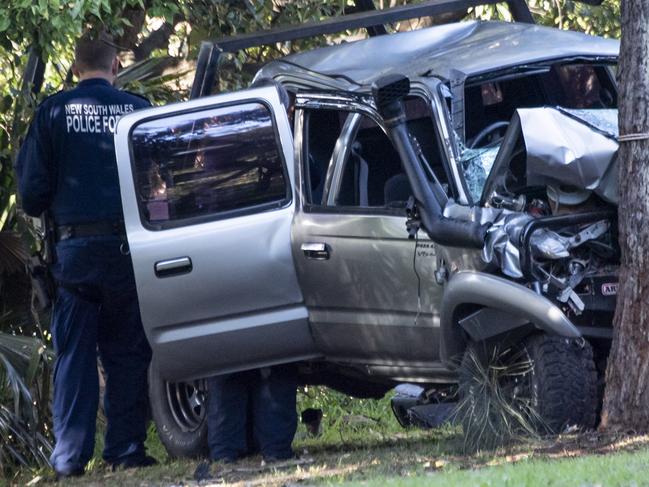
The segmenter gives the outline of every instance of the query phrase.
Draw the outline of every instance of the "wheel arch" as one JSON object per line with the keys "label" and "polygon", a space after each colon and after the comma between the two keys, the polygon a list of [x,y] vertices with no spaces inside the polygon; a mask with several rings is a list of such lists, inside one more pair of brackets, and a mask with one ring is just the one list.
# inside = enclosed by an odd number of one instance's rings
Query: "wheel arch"
{"label": "wheel arch", "polygon": [[475,271],[463,271],[453,275],[445,287],[440,313],[440,356],[443,362],[449,366],[454,367],[454,360],[465,351],[468,337],[477,341],[486,339],[505,332],[517,329],[532,323],[535,327],[552,335],[574,338],[580,337],[581,333],[559,308],[546,298],[519,284],[493,275]]}

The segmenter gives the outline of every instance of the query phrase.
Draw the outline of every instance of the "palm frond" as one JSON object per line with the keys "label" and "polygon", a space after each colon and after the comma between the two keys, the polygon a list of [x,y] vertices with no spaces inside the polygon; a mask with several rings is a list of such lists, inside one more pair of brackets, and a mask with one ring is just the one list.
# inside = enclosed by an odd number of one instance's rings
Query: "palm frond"
{"label": "palm frond", "polygon": [[52,354],[46,348],[41,341],[35,338],[16,336],[0,333],[0,472],[5,475],[9,473],[18,466],[29,467],[41,467],[47,465],[52,448],[49,438],[49,389]]}
{"label": "palm frond", "polygon": [[142,82],[163,76],[163,74],[166,70],[179,64],[180,60],[170,56],[151,58],[137,62],[120,71],[116,81],[117,85],[122,87],[134,82]]}
{"label": "palm frond", "polygon": [[154,103],[168,103],[185,99],[188,94],[188,86],[184,86],[180,81],[188,75],[193,69],[188,63],[180,58],[168,56],[154,57],[132,64],[119,73],[116,82],[117,86],[140,93]]}
{"label": "palm frond", "polygon": [[0,231],[0,275],[9,275],[24,271],[26,262],[29,256],[28,251],[23,242],[19,234],[15,232],[4,231]]}
{"label": "palm frond", "polygon": [[534,365],[524,349],[514,350],[510,349],[504,350],[494,347],[486,358],[472,348],[468,349],[459,369],[461,379],[458,393],[459,400],[454,412],[454,421],[462,424],[464,431],[464,451],[491,450],[524,438],[537,438],[540,431],[544,430],[542,421],[535,407],[530,382],[530,376]]}

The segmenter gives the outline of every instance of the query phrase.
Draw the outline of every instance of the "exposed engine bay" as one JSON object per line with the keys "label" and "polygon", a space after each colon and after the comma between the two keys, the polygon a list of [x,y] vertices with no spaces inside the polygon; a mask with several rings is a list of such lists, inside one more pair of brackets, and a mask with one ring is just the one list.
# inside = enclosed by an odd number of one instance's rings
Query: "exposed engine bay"
{"label": "exposed engine bay", "polygon": [[469,192],[481,205],[472,209],[469,216],[457,205],[450,203],[445,209],[446,216],[490,224],[482,254],[483,260],[497,272],[514,279],[555,302],[575,323],[585,326],[609,326],[617,292],[617,267],[619,263],[616,216],[617,194],[617,109],[573,110],[545,107],[517,110],[499,144],[479,149],[464,149],[461,162]]}

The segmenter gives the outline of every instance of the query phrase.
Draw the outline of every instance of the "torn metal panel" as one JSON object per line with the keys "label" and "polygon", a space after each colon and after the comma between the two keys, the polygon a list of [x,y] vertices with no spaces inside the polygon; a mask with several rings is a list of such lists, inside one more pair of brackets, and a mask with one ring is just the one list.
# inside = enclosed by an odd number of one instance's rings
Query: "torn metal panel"
{"label": "torn metal panel", "polygon": [[534,231],[530,239],[530,243],[532,250],[534,256],[553,260],[565,258],[570,256],[570,250],[579,246],[589,241],[596,240],[605,234],[610,229],[610,222],[603,220],[592,224],[583,229],[578,233],[570,237],[563,236],[547,228],[540,228]]}
{"label": "torn metal panel", "polygon": [[618,145],[613,135],[605,131],[612,131],[612,110],[574,110],[568,114],[554,108],[517,109],[527,152],[527,184],[531,186],[540,186],[554,184],[565,185],[592,191],[611,203],[617,203],[617,184],[615,161]]}
{"label": "torn metal panel", "polygon": [[488,263],[496,263],[504,274],[513,278],[522,278],[523,274],[521,266],[520,253],[517,243],[520,242],[520,234],[525,226],[533,217],[528,214],[504,211],[493,223],[488,231],[482,256],[484,261]]}
{"label": "torn metal panel", "polygon": [[478,222],[483,225],[491,222],[482,252],[482,258],[485,263],[492,263],[498,265],[504,274],[516,278],[523,277],[520,258],[520,252],[516,243],[520,241],[520,234],[524,227],[533,217],[528,214],[506,210],[486,207],[469,207],[457,204],[453,200],[449,200],[443,211],[445,217],[463,221]]}
{"label": "torn metal panel", "polygon": [[554,260],[569,257],[570,239],[562,236],[547,228],[540,228],[533,233],[530,240],[532,250],[535,257],[540,257]]}

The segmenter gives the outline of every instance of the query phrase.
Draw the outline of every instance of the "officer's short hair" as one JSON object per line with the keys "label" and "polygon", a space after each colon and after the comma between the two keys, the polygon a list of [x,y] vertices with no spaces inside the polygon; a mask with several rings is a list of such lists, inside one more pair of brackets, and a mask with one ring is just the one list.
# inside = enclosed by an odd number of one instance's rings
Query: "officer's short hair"
{"label": "officer's short hair", "polygon": [[75,49],[75,63],[80,71],[91,71],[98,70],[109,71],[117,54],[117,50],[111,36],[103,31],[90,30],[85,33],[77,42]]}

